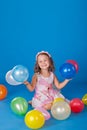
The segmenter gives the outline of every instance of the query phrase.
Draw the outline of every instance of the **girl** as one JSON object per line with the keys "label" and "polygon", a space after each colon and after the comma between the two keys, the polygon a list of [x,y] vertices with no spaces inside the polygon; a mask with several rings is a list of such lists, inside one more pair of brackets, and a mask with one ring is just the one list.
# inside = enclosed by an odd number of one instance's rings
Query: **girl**
{"label": "girl", "polygon": [[[53,102],[55,98],[61,97],[61,98],[65,99],[65,97],[61,94],[59,90],[63,88],[69,81],[70,80],[66,79],[62,82],[60,83],[57,78],[53,72],[54,72],[54,64],[51,56],[48,52],[43,51],[39,52],[36,56],[36,62],[34,70],[35,73],[32,79],[31,85],[28,81],[25,81],[24,83],[29,90],[32,91],[35,89],[35,94],[32,100],[32,106],[35,108],[39,106],[40,107],[42,107],[46,109],[46,110],[50,110]],[[53,85],[55,85],[58,90],[53,89]]]}

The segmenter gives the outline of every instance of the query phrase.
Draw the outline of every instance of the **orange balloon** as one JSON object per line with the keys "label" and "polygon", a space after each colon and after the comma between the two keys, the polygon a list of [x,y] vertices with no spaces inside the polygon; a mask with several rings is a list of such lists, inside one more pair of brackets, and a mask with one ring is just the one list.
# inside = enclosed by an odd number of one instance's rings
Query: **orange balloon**
{"label": "orange balloon", "polygon": [[7,89],[4,85],[0,84],[0,100],[4,99],[7,95]]}

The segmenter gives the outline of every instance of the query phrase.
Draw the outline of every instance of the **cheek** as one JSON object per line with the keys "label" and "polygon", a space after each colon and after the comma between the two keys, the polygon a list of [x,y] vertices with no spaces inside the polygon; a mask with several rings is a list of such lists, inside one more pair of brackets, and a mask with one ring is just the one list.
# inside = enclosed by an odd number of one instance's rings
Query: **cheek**
{"label": "cheek", "polygon": [[40,62],[38,65],[41,66]]}
{"label": "cheek", "polygon": [[48,67],[50,65],[48,61],[47,63]]}
{"label": "cheek", "polygon": [[41,64],[40,62],[39,67],[42,66],[42,62]]}

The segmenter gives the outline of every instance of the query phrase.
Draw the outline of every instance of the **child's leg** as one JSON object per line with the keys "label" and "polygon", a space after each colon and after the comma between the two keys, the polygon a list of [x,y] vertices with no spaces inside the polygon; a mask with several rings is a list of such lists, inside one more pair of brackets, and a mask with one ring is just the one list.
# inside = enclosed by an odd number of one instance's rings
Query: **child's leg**
{"label": "child's leg", "polygon": [[50,119],[51,115],[50,114],[45,108],[41,107],[38,107],[34,109],[37,110],[38,110],[44,115],[45,119],[46,120]]}
{"label": "child's leg", "polygon": [[67,101],[65,102],[70,103],[70,100],[66,98],[62,95],[63,94],[59,92],[58,94],[54,96],[54,100],[57,98],[61,98],[65,100],[63,101]]}
{"label": "child's leg", "polygon": [[69,99],[65,99],[65,100],[69,105],[70,101]]}

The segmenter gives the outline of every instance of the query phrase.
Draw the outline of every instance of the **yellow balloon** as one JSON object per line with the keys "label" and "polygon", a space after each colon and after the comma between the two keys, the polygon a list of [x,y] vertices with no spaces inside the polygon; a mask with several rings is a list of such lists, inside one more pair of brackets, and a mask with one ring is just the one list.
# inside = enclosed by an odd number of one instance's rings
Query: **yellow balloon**
{"label": "yellow balloon", "polygon": [[82,101],[86,106],[87,104],[87,94],[85,94],[82,99]]}
{"label": "yellow balloon", "polygon": [[60,98],[55,98],[53,102],[53,104],[59,101],[64,101],[64,99],[59,97]]}
{"label": "yellow balloon", "polygon": [[26,114],[24,119],[26,126],[32,129],[38,129],[42,127],[44,125],[45,121],[45,117],[44,116],[40,111],[36,110],[32,110],[30,111]]}

